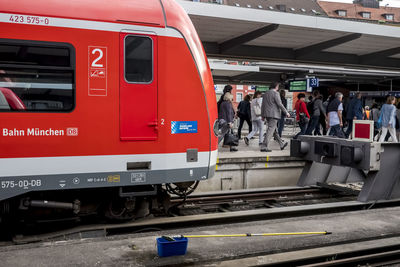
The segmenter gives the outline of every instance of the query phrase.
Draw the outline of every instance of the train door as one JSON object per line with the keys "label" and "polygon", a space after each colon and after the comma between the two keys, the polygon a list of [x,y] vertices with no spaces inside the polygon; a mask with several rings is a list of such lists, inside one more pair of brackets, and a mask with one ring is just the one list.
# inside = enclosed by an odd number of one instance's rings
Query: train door
{"label": "train door", "polygon": [[120,140],[125,141],[156,140],[158,136],[157,123],[157,87],[158,82],[157,75],[157,36],[153,35],[141,35],[126,33],[120,33],[120,128]]}

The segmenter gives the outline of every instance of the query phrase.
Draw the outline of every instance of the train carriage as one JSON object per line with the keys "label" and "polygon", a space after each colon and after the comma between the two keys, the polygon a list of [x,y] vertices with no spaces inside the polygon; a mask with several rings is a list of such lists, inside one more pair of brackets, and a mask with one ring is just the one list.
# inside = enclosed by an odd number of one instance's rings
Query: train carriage
{"label": "train carriage", "polygon": [[217,118],[214,87],[211,74],[202,45],[188,16],[178,4],[171,0],[67,1],[52,1],[0,0],[0,196],[3,212],[34,207],[70,209],[78,213],[84,209],[85,203],[103,201],[109,206],[120,206],[120,210],[130,210],[132,215],[137,197],[158,196],[162,185],[175,184],[176,192],[184,192],[193,182],[207,179],[213,176],[217,155],[217,139],[214,131]]}

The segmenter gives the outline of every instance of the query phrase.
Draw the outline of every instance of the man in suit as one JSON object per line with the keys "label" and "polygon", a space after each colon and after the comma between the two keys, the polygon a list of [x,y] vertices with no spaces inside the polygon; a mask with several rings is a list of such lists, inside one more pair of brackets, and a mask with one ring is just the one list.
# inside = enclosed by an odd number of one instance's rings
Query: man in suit
{"label": "man in suit", "polygon": [[[261,152],[272,152],[268,147],[269,143],[272,137],[276,131],[278,121],[281,117],[281,113],[285,113],[288,118],[290,115],[282,103],[279,93],[278,94],[280,83],[276,81],[272,86],[269,91],[264,94],[262,103],[261,112],[262,117],[266,122],[266,137],[261,147]],[[281,149],[283,149],[287,146],[287,142],[283,143],[284,142],[280,143]]]}

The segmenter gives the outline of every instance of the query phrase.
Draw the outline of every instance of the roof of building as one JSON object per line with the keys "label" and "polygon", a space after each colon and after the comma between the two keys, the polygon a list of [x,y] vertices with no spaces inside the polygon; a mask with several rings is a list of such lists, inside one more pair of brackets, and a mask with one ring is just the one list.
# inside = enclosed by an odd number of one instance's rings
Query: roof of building
{"label": "roof of building", "polygon": [[[353,4],[343,3],[324,1],[318,1],[318,3],[321,7],[326,13],[329,17],[333,17],[345,19],[354,19],[368,21],[381,21],[396,22],[400,22],[400,8],[391,7],[387,7],[373,8],[364,7],[359,4]],[[385,14],[394,14],[394,20],[392,21],[386,19]],[[348,12],[345,17],[339,15],[337,10],[344,10]],[[367,18],[363,18],[362,13],[364,12],[368,12],[371,14],[369,19]]]}
{"label": "roof of building", "polygon": [[225,0],[227,5],[236,6],[246,7],[251,8],[268,10],[275,11],[280,11],[299,14],[312,15],[327,15],[324,11],[318,4],[316,0],[267,0],[269,1],[261,0]]}
{"label": "roof of building", "polygon": [[326,14],[322,8],[318,5],[317,0],[263,0],[200,0],[199,2],[222,4],[233,6],[249,8],[276,11],[308,15],[321,15],[326,16]]}

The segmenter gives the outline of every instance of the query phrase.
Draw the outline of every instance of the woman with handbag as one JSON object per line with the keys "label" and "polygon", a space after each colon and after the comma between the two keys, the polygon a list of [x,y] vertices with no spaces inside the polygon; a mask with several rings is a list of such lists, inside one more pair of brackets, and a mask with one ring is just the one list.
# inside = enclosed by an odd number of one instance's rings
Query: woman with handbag
{"label": "woman with handbag", "polygon": [[234,110],[232,104],[233,99],[233,95],[231,93],[227,92],[226,92],[220,105],[219,113],[218,117],[219,121],[223,120],[229,125],[228,129],[229,130],[222,134],[224,134],[224,145],[228,145],[230,146],[230,150],[231,152],[236,151],[238,151],[237,147],[237,138],[233,135],[232,131],[234,118]]}
{"label": "woman with handbag", "polygon": [[251,139],[259,130],[259,144],[261,145],[263,141],[263,122],[261,116],[262,97],[261,99],[262,94],[260,91],[256,91],[253,97],[253,99],[251,103],[251,116],[253,128],[251,132],[245,137],[244,138],[246,145],[249,145],[249,139]]}
{"label": "woman with handbag", "polygon": [[298,100],[295,105],[296,115],[296,120],[298,123],[300,128],[300,132],[295,135],[294,140],[295,138],[296,140],[299,135],[304,135],[306,131],[308,123],[310,119],[310,116],[308,112],[307,107],[304,101],[305,101],[305,93],[301,93],[297,95]]}

